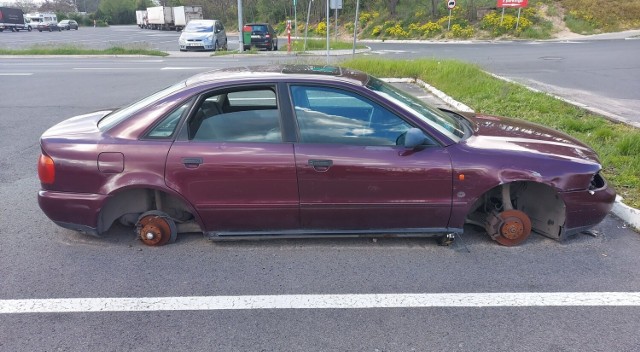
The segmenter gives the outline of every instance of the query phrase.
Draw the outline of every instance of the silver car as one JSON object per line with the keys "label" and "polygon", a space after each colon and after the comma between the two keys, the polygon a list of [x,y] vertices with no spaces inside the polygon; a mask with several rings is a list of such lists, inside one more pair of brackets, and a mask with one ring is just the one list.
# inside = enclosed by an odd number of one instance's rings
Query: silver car
{"label": "silver car", "polygon": [[225,29],[221,22],[217,20],[191,20],[184,29],[179,39],[179,45],[180,51],[195,50],[211,50],[216,51],[221,49],[223,50],[227,50],[227,38]]}

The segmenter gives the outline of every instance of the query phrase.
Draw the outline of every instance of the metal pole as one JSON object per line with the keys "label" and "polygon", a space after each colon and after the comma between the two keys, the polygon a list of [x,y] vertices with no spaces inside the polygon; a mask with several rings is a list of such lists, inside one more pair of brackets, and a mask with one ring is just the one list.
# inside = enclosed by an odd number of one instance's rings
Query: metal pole
{"label": "metal pole", "polygon": [[451,9],[449,9],[449,13],[448,26],[448,30],[447,28],[448,32],[450,30],[451,14]]}
{"label": "metal pole", "polygon": [[521,12],[521,8],[518,8],[518,14],[516,26],[516,32],[518,29],[520,16]]}
{"label": "metal pole", "polygon": [[329,44],[329,39],[330,25],[329,21],[330,15],[329,4],[329,0],[326,0],[326,22],[327,20],[326,27],[326,50],[327,60],[327,64],[329,64],[329,49],[330,51]]}
{"label": "metal pole", "polygon": [[504,15],[505,9],[503,6],[502,10],[502,14],[501,17],[500,26],[502,26]]}
{"label": "metal pole", "polygon": [[313,0],[312,0],[309,2],[308,9],[307,18],[306,22],[305,31],[304,48],[303,51],[306,51],[307,45],[307,38],[309,22],[310,12],[311,5],[313,2]]}
{"label": "metal pole", "polygon": [[294,6],[294,36],[297,40],[298,35],[297,30],[297,0],[293,0]]}
{"label": "metal pole", "polygon": [[243,35],[243,21],[242,4],[242,0],[238,0],[238,18],[239,38],[239,52],[243,52],[244,50]]}
{"label": "metal pole", "polygon": [[337,5],[335,9],[334,8],[335,20],[335,32],[334,37],[335,35],[335,40],[337,43],[338,37],[338,10]]}
{"label": "metal pole", "polygon": [[352,56],[355,58],[356,48],[357,28],[358,26],[359,6],[359,0],[357,0],[356,3],[356,8],[354,25],[354,29],[353,46]]}

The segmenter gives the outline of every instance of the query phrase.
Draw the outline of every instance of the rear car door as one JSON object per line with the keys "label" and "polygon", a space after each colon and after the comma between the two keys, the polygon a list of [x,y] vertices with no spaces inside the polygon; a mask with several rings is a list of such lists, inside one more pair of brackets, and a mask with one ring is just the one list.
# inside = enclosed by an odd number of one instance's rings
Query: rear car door
{"label": "rear car door", "polygon": [[252,85],[234,89],[220,89],[204,94],[193,109],[177,140],[173,144],[168,154],[165,177],[167,185],[184,195],[194,206],[202,218],[206,231],[268,231],[299,228],[299,203],[296,173],[292,143],[282,143],[280,110],[275,85]]}
{"label": "rear car door", "polygon": [[299,185],[302,227],[307,230],[328,230],[443,229],[447,227],[451,210],[452,174],[450,157],[445,148],[435,145],[416,150],[407,150],[402,146],[395,145],[400,136],[412,126],[396,114],[371,100],[351,91],[323,86],[301,85],[291,85],[290,89],[299,133],[299,142],[295,144],[295,154]]}

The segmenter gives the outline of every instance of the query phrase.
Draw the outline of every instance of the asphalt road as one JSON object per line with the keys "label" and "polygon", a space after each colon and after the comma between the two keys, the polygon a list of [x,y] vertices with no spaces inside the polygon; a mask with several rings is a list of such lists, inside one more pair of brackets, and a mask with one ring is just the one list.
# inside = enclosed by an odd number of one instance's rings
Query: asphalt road
{"label": "asphalt road", "polygon": [[[176,244],[154,249],[137,242],[130,229],[114,227],[104,239],[87,237],[55,226],[40,211],[35,197],[39,186],[34,165],[39,154],[38,137],[48,127],[70,116],[104,108],[120,106],[191,75],[210,68],[263,62],[265,57],[237,58],[202,58],[0,59],[0,82],[6,89],[0,90],[0,294],[0,300],[62,298],[224,296],[314,294],[492,293],[499,292],[640,292],[640,236],[610,216],[597,229],[599,236],[580,235],[562,244],[540,236],[532,236],[524,245],[514,248],[497,247],[491,240],[471,229],[450,248],[439,247],[431,240],[407,239],[290,240],[282,241],[213,243],[196,234],[181,235]],[[0,314],[0,350],[80,350],[105,351],[124,350],[317,351],[330,350],[401,351],[449,350],[456,351],[583,351],[636,350],[640,343],[640,307],[609,306],[577,307],[562,305],[533,307],[449,307],[415,308],[194,310],[137,312]]]}

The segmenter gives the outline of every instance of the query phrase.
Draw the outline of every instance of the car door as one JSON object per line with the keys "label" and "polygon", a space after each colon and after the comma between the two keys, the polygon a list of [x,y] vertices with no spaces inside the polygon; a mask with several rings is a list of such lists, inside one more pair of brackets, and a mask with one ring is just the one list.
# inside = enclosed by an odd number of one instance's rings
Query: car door
{"label": "car door", "polygon": [[299,228],[299,203],[296,173],[292,143],[282,143],[280,110],[276,97],[276,87],[269,85],[245,86],[241,89],[221,89],[204,94],[193,109],[178,139],[173,144],[168,154],[165,177],[167,185],[185,196],[197,210],[205,226],[205,231],[268,231]]}
{"label": "car door", "polygon": [[369,99],[350,91],[323,86],[291,85],[290,90],[299,132],[299,142],[294,145],[299,187],[302,227],[309,230],[443,229],[447,227],[451,210],[452,174],[450,157],[445,148],[435,144],[414,150],[408,150],[396,144],[401,135],[410,128],[414,127],[394,113]]}

